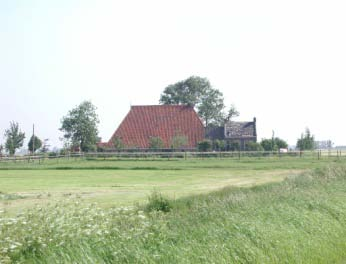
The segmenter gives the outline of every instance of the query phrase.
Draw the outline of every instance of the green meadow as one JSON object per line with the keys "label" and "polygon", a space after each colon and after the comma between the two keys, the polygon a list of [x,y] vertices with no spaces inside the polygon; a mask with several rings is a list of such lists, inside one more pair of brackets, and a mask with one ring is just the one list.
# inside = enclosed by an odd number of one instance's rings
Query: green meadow
{"label": "green meadow", "polygon": [[346,167],[342,159],[297,158],[204,159],[178,160],[70,160],[48,161],[41,163],[0,163],[0,263],[346,263]]}
{"label": "green meadow", "polygon": [[86,202],[98,202],[101,206],[128,205],[145,202],[148,195],[154,190],[158,190],[171,198],[175,198],[212,191],[228,186],[251,186],[264,183],[280,181],[289,176],[295,175],[303,170],[320,167],[328,164],[331,160],[326,160],[290,158],[277,158],[255,159],[249,158],[244,160],[230,159],[216,159],[168,160],[164,159],[158,160],[131,160],[97,159],[93,160],[77,159],[47,160],[43,162],[0,163],[0,207],[11,213],[17,213],[36,204],[44,204],[71,197],[83,198]]}

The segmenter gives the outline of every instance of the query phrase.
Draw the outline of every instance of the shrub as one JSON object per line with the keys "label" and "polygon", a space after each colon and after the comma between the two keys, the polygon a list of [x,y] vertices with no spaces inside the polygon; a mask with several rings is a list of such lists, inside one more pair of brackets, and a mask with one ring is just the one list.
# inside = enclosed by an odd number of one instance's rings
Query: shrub
{"label": "shrub", "polygon": [[179,149],[185,147],[188,143],[188,138],[186,136],[182,135],[176,135],[172,138],[171,143],[171,147],[174,149]]}
{"label": "shrub", "polygon": [[262,148],[261,144],[254,142],[247,142],[245,146],[245,150],[248,151],[263,151],[263,146]]}
{"label": "shrub", "polygon": [[159,137],[150,137],[149,140],[149,148],[152,149],[162,149],[164,147],[164,143],[162,139]]}
{"label": "shrub", "polygon": [[210,151],[212,148],[212,144],[211,140],[206,139],[204,140],[199,142],[198,145],[198,150],[201,151]]}
{"label": "shrub", "polygon": [[226,147],[226,144],[224,140],[219,140],[217,139],[213,141],[213,150],[222,151],[224,151]]}
{"label": "shrub", "polygon": [[233,151],[237,151],[240,150],[240,145],[238,141],[228,141],[227,144],[227,150]]}
{"label": "shrub", "polygon": [[148,203],[145,208],[146,211],[148,212],[157,211],[168,212],[172,209],[172,205],[170,200],[166,197],[164,197],[161,193],[157,191],[153,191],[149,197],[148,198]]}

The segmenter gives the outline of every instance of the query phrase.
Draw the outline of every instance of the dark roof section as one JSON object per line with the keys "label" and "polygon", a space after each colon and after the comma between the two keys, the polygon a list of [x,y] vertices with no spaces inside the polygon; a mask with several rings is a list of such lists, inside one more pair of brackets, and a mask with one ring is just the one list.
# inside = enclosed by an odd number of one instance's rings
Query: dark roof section
{"label": "dark roof section", "polygon": [[214,140],[219,139],[217,140],[221,140],[225,139],[224,131],[224,127],[218,126],[214,126],[206,128],[206,138]]}
{"label": "dark roof section", "polygon": [[177,135],[183,135],[187,137],[189,143],[184,147],[191,148],[196,147],[197,143],[204,139],[204,127],[199,117],[191,106],[179,105],[153,105],[149,106],[132,106],[129,112],[118,128],[112,136],[108,143],[111,144],[114,137],[119,137],[124,145],[129,148],[149,148],[149,137],[160,137],[168,149],[171,146],[172,138]]}
{"label": "dark roof section", "polygon": [[256,119],[255,117],[253,122],[235,122],[231,121],[225,124],[225,138],[230,139],[252,138],[257,138],[256,125]]}

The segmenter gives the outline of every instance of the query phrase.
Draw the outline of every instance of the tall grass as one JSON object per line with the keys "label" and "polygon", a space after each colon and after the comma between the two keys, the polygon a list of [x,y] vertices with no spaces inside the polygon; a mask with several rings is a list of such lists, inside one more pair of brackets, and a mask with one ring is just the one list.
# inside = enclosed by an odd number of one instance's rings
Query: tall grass
{"label": "tall grass", "polygon": [[33,209],[27,213],[10,219],[4,217],[0,210],[0,263],[190,263],[341,263],[346,261],[346,168],[339,166],[322,169],[277,183],[247,188],[228,188],[205,195],[194,196],[169,202],[173,209],[166,213],[156,210],[146,213],[140,207],[129,207],[106,209],[101,209],[94,205],[86,207],[75,201]]}

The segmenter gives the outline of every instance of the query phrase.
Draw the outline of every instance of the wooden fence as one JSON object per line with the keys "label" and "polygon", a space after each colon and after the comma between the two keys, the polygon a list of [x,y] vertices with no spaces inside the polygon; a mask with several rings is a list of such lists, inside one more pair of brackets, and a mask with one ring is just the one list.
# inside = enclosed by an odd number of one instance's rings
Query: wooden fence
{"label": "wooden fence", "polygon": [[290,151],[285,153],[279,152],[249,151],[217,152],[219,151],[209,152],[131,152],[111,152],[77,153],[71,153],[67,155],[54,155],[16,156],[0,156],[0,163],[10,162],[17,163],[42,163],[47,160],[56,160],[57,162],[62,161],[86,159],[89,160],[105,160],[114,159],[118,160],[127,159],[131,160],[164,159],[204,159],[208,158],[217,159],[238,159],[238,160],[246,158],[281,158],[285,157],[306,158],[320,159],[333,158],[339,159],[346,156],[346,151],[336,150],[324,151],[319,150],[315,151]]}
{"label": "wooden fence", "polygon": [[48,155],[50,156],[44,155],[35,155],[15,156],[0,156],[0,163],[6,162],[21,163],[41,163],[45,161],[46,160],[70,160],[77,159],[85,157],[85,153],[70,153],[72,154],[64,155]]}

